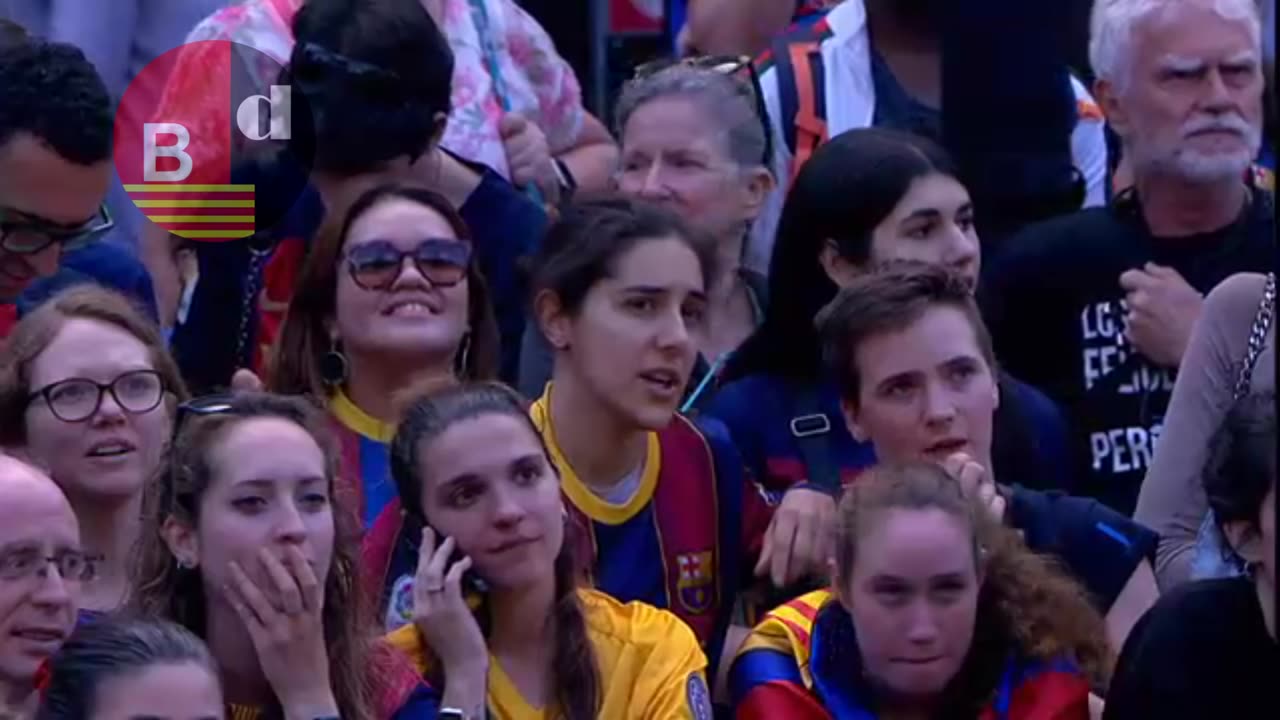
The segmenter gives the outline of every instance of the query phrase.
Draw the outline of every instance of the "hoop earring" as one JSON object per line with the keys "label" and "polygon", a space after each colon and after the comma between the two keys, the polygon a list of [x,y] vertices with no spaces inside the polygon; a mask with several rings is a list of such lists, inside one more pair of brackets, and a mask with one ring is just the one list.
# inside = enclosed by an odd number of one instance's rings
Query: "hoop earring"
{"label": "hoop earring", "polygon": [[454,370],[455,376],[461,379],[466,379],[469,375],[469,355],[471,347],[471,333],[468,331],[463,335],[455,362]]}
{"label": "hoop earring", "polygon": [[327,386],[333,388],[341,385],[346,382],[349,370],[349,365],[347,360],[340,350],[340,343],[336,339],[331,341],[331,349],[320,358],[319,369],[322,382]]}

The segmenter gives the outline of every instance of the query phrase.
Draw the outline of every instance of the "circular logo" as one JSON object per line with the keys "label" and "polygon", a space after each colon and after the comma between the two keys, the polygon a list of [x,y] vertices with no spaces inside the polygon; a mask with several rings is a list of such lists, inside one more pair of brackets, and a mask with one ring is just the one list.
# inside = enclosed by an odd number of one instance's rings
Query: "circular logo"
{"label": "circular logo", "polygon": [[114,128],[114,162],[127,194],[149,220],[173,234],[194,241],[230,241],[272,230],[285,216],[308,186],[314,151],[312,116],[303,94],[293,89],[283,66],[268,55],[245,45],[224,41],[201,41],[180,46],[149,63],[128,86],[117,110]]}
{"label": "circular logo", "polygon": [[385,628],[389,633],[413,621],[414,599],[413,595],[414,583],[414,577],[411,573],[396,579],[391,592],[385,619]]}

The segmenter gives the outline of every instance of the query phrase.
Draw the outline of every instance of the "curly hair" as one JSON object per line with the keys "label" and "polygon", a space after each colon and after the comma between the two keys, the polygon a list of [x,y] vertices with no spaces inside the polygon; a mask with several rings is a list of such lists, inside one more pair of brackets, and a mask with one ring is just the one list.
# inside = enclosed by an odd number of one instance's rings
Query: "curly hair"
{"label": "curly hair", "polygon": [[0,93],[5,99],[0,105],[0,147],[22,133],[30,134],[53,149],[59,156],[79,165],[93,165],[109,159],[111,155],[113,126],[112,103],[104,83],[81,50],[71,45],[32,38],[21,39],[11,31],[0,45]]}
{"label": "curly hair", "polygon": [[1104,621],[1087,597],[1086,591],[1048,559],[1027,549],[1019,533],[997,522],[986,509],[966,497],[958,482],[938,466],[926,463],[880,465],[870,470],[847,491],[840,504],[836,557],[837,588],[852,576],[862,532],[873,524],[873,518],[889,509],[936,509],[961,520],[972,530],[971,549],[983,576],[975,622],[974,638],[963,667],[949,690],[951,703],[981,706],[989,699],[998,671],[1012,650],[1029,659],[1046,662],[1067,657],[1076,664],[1096,688],[1105,688],[1110,674],[1111,652],[1107,645]]}
{"label": "curly hair", "polygon": [[[194,415],[181,424],[168,459],[144,498],[144,526],[138,541],[129,609],[143,616],[173,620],[202,638],[206,635],[205,592],[200,570],[179,567],[160,531],[169,517],[196,528],[202,499],[215,477],[210,452],[234,425],[253,418],[281,418],[306,430],[324,452],[330,493],[333,497],[339,459],[322,412],[302,399],[262,393],[249,393],[229,398],[225,411]],[[341,502],[336,502],[334,515],[335,537],[332,563],[324,583],[323,624],[333,689],[341,717],[362,720],[374,720],[375,684],[379,679],[374,672],[351,672],[381,660],[369,641],[375,637],[357,580],[358,523],[353,512],[340,510]]]}

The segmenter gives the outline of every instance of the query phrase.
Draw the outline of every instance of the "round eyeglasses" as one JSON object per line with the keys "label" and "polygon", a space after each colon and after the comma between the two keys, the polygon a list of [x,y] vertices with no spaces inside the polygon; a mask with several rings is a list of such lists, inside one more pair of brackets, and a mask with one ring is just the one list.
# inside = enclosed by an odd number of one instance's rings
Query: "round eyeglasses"
{"label": "round eyeglasses", "polygon": [[84,421],[94,415],[100,407],[105,393],[109,392],[119,407],[129,413],[138,414],[147,412],[159,406],[165,391],[165,384],[159,373],[152,370],[138,370],[122,374],[109,383],[104,384],[85,378],[70,378],[50,384],[32,393],[28,398],[29,402],[41,397],[58,420],[71,423]]}

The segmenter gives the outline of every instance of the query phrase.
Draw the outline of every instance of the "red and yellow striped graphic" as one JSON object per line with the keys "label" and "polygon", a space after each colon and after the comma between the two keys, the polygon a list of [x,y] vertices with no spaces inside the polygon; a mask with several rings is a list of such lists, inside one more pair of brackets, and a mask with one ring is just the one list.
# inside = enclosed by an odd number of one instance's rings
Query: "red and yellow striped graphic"
{"label": "red and yellow striped graphic", "polygon": [[125,184],[125,190],[147,218],[174,235],[194,240],[228,240],[249,237],[255,233],[255,209],[254,186],[249,184],[230,184],[224,185],[198,184],[149,183],[145,184]]}

